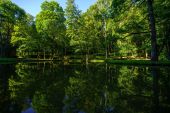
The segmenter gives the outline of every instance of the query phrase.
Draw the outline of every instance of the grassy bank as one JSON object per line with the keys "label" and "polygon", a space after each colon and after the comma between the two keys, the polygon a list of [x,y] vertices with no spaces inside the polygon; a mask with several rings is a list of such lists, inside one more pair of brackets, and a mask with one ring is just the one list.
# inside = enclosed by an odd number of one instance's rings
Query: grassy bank
{"label": "grassy bank", "polygon": [[115,64],[130,65],[142,65],[157,66],[170,66],[170,61],[157,61],[143,60],[121,60],[107,59],[108,60],[104,60],[108,63]]}
{"label": "grassy bank", "polygon": [[[77,62],[82,63],[80,62],[85,62],[85,58],[77,57],[78,58],[72,57],[64,59],[44,59],[30,58],[0,58],[0,63],[5,62],[36,62],[51,61],[62,61],[65,60],[63,61],[73,62]],[[89,62],[94,63],[101,62],[105,62],[104,58],[100,59],[89,59]]]}
{"label": "grassy bank", "polygon": [[17,58],[0,58],[0,62],[13,62],[17,61]]}
{"label": "grassy bank", "polygon": [[9,63],[22,62],[38,62],[49,61],[53,61],[50,59],[43,59],[29,58],[0,58],[0,62],[1,64],[4,63]]}
{"label": "grassy bank", "polygon": [[0,64],[7,64],[16,63],[17,62],[17,58],[0,58]]}
{"label": "grassy bank", "polygon": [[[132,60],[124,59],[125,60],[119,59],[121,60],[115,59],[117,60],[113,59],[108,59],[104,60],[100,59],[92,59],[88,61],[92,63],[97,63],[106,62],[112,64],[130,65],[142,65],[157,66],[170,66],[170,61],[159,61],[155,62],[148,60],[134,60],[130,59]],[[43,59],[27,58],[0,58],[0,62],[1,64],[4,63],[8,63],[23,62],[38,62],[51,61],[55,61],[57,60],[47,59]],[[80,62],[85,62],[84,60],[80,59],[70,59],[68,60],[67,58],[68,62],[77,62],[82,63]]]}

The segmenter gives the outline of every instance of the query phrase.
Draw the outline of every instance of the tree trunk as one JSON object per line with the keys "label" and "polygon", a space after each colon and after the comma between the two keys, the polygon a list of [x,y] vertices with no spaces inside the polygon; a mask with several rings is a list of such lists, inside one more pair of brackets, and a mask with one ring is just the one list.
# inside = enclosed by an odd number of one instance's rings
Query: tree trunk
{"label": "tree trunk", "polygon": [[153,5],[152,0],[147,0],[148,12],[149,20],[151,35],[151,60],[154,61],[158,61],[157,44],[156,33],[155,25],[155,21],[153,9]]}
{"label": "tree trunk", "polygon": [[88,64],[89,58],[89,50],[87,48],[86,57],[86,64]]}
{"label": "tree trunk", "polygon": [[108,45],[107,40],[106,27],[106,23],[107,25],[106,21],[105,16],[103,20],[104,22],[104,33],[105,45],[105,59],[109,58],[108,57]]}
{"label": "tree trunk", "polygon": [[45,48],[44,51],[44,59],[45,61],[45,56],[46,52],[45,54]]}

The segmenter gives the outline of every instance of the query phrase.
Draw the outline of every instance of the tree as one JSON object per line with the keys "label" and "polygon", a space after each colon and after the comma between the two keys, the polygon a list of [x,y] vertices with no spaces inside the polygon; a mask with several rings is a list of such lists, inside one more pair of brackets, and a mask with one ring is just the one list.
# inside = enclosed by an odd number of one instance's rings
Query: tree
{"label": "tree", "polygon": [[156,0],[154,3],[154,7],[157,7],[154,9],[155,13],[156,23],[157,27],[157,31],[158,53],[159,58],[162,60],[162,59],[165,60],[167,59],[170,60],[170,32],[169,34],[170,27],[169,23],[170,17],[170,11],[169,13],[170,7],[170,1],[166,0]]}
{"label": "tree", "polygon": [[157,44],[157,39],[156,34],[155,21],[153,9],[153,1],[151,0],[147,0],[148,12],[149,16],[148,14],[149,18],[150,29],[151,35],[151,48],[152,46],[151,51],[151,60],[153,61],[157,61],[158,59],[158,54],[157,49],[158,51]]}
{"label": "tree", "polygon": [[45,52],[48,51],[52,53],[52,57],[54,57],[54,55],[56,52],[57,54],[59,50],[62,50],[64,43],[65,32],[65,28],[64,21],[65,23],[64,13],[63,9],[59,5],[57,2],[53,1],[47,2],[49,1],[46,1],[42,3],[41,7],[42,11],[36,16],[36,26],[37,30],[41,37],[43,41],[44,56],[45,56]]}
{"label": "tree", "polygon": [[11,42],[13,45],[13,46],[17,47],[17,55],[22,57],[26,57],[24,53],[28,52],[28,53],[32,51],[40,51],[40,42],[42,43],[39,39],[36,29],[35,24],[34,17],[32,15],[28,14],[27,14],[25,18],[21,21],[16,23],[16,25],[14,27],[14,32],[12,33]]}
{"label": "tree", "polygon": [[14,48],[13,50],[10,44],[11,36],[11,35],[13,31],[14,25],[15,25],[17,21],[21,21],[24,17],[25,15],[25,11],[15,4],[13,3],[9,0],[0,0],[0,56],[4,56],[9,57],[12,51],[14,51]]}
{"label": "tree", "polygon": [[[153,5],[153,1],[151,0],[147,0],[146,4],[147,2],[148,15],[149,19],[149,23],[151,38],[151,60],[153,61],[157,61],[158,59],[159,54],[160,54],[157,42],[157,36],[156,29],[155,25],[156,27],[155,22],[156,24],[154,10]],[[140,0],[135,0],[135,2],[141,2],[141,3],[144,1]]]}
{"label": "tree", "polygon": [[93,52],[94,52],[93,49],[95,50],[98,45],[99,42],[96,36],[96,31],[97,33],[94,22],[94,17],[90,15],[90,10],[89,12],[82,14],[80,18],[79,17],[80,26],[79,24],[79,29],[77,31],[77,36],[79,37],[78,40],[79,44],[78,42],[79,46],[76,48],[86,55],[86,59],[85,60],[87,65],[89,58],[89,54]]}
{"label": "tree", "polygon": [[66,5],[65,13],[66,21],[65,23],[67,28],[66,33],[66,35],[70,41],[70,45],[73,49],[74,50],[75,48],[75,52],[77,50],[79,50],[74,47],[79,47],[79,40],[80,36],[79,38],[77,30],[78,32],[80,25],[80,24],[78,20],[79,20],[81,13],[81,12],[77,7],[75,3],[75,0],[67,0]]}
{"label": "tree", "polygon": [[108,56],[108,40],[107,27],[108,21],[110,17],[108,16],[110,16],[108,12],[111,4],[111,1],[109,0],[108,1],[104,0],[99,0],[97,3],[98,9],[98,11],[99,15],[98,13],[100,20],[101,18],[101,30],[102,36],[104,40],[103,40],[105,48],[105,57],[107,60]]}

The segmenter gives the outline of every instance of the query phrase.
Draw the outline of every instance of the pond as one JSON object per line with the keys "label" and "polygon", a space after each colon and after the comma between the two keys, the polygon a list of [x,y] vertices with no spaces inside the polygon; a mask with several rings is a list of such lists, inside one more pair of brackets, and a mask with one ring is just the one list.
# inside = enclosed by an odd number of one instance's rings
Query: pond
{"label": "pond", "polygon": [[72,63],[72,64],[60,62],[55,63],[53,62],[39,62],[35,63],[28,63],[6,64],[0,64],[0,113],[21,113],[28,103],[37,113],[170,113],[170,67],[150,67],[142,66],[120,65],[113,65],[102,63],[91,63],[86,65],[84,64]]}

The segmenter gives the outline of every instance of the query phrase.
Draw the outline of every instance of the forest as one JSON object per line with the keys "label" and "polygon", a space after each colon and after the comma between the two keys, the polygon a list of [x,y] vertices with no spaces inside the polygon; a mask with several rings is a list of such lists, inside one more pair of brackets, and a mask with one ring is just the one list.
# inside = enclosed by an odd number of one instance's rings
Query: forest
{"label": "forest", "polygon": [[9,0],[0,0],[0,58],[31,58],[46,59],[77,58],[82,57],[87,60],[93,58],[102,58],[106,59],[110,58],[115,59],[120,59],[124,58],[133,59],[151,59],[152,61],[163,60],[170,60],[170,0],[99,0],[89,8],[86,12],[82,12],[75,3],[75,0],[67,0],[65,10],[55,1],[44,1],[41,5],[41,11],[34,17],[26,12],[17,5]]}
{"label": "forest", "polygon": [[[170,0],[98,0],[85,11],[81,11],[74,0],[67,0],[65,8],[61,7],[57,0],[45,0],[41,5],[41,10],[35,17],[27,12],[22,8],[10,0],[0,0],[0,113],[26,113],[31,108],[38,113],[170,113],[170,59]],[[16,61],[10,62],[11,58]]]}

